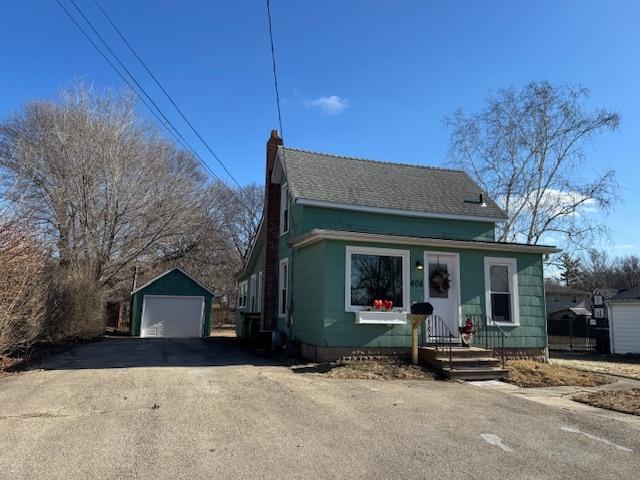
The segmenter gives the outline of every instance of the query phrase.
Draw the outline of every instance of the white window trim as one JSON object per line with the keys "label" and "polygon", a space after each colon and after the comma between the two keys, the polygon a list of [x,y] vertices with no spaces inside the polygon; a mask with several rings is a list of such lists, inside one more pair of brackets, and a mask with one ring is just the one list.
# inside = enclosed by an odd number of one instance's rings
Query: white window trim
{"label": "white window trim", "polygon": [[[290,208],[289,193],[288,184],[284,182],[281,187],[280,204],[280,236],[285,235],[289,230],[290,221],[291,213]],[[286,226],[284,220],[284,219],[285,205],[288,212]]]}
{"label": "white window trim", "polygon": [[263,273],[261,270],[258,274],[257,289],[257,312],[262,312],[262,306],[263,302],[262,297],[262,292],[263,286],[262,288],[263,278]]}
{"label": "white window trim", "polygon": [[[245,310],[247,306],[247,293],[248,283],[245,279],[245,281],[239,282],[238,285],[237,302],[237,306],[238,310]],[[244,297],[244,302],[242,301]]]}
{"label": "white window trim", "polygon": [[252,274],[250,278],[249,289],[249,298],[248,302],[250,307],[250,312],[256,312],[257,306],[257,298],[256,294],[257,286],[257,274]]}
{"label": "white window trim", "polygon": [[[289,279],[289,261],[288,257],[287,257],[280,260],[279,264],[278,275],[278,318],[286,318],[288,315],[288,303],[290,290]],[[285,303],[285,310],[286,311],[282,312],[282,303],[283,277],[283,266],[286,265],[287,271],[287,283]]]}
{"label": "white window trim", "polygon": [[410,250],[405,250],[371,247],[347,246],[345,257],[345,312],[354,312],[363,311],[371,307],[368,306],[357,306],[351,305],[351,256],[354,254],[379,255],[386,256],[396,256],[402,258],[403,301],[403,308],[398,308],[394,307],[393,311],[400,311],[405,312],[409,311],[410,303]]}
{"label": "white window trim", "polygon": [[484,264],[485,288],[485,302],[486,314],[489,319],[493,320],[491,301],[490,266],[494,265],[507,266],[509,274],[509,285],[511,297],[511,304],[512,322],[500,322],[496,321],[495,324],[501,326],[520,326],[519,300],[518,283],[518,276],[517,261],[515,258],[493,257],[484,257]]}

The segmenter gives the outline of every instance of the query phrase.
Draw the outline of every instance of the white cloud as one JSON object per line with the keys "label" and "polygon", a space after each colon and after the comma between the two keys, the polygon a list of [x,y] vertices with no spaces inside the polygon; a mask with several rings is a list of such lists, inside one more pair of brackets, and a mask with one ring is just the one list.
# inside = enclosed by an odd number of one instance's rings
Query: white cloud
{"label": "white cloud", "polygon": [[[583,194],[575,191],[562,191],[555,189],[547,189],[539,204],[539,208],[547,212],[558,212],[564,209],[571,209],[573,206],[578,205],[574,212],[567,214],[570,216],[577,216],[595,213],[599,210],[596,200],[590,198],[586,198]],[[514,195],[511,199],[511,208],[514,210],[518,209],[523,202],[525,202],[525,209],[530,210],[534,208],[533,203],[536,197],[525,198]],[[504,206],[505,202],[503,198],[500,203]]]}
{"label": "white cloud", "polygon": [[335,95],[327,96],[322,96],[313,100],[307,100],[305,104],[307,108],[315,110],[328,115],[336,115],[342,113],[348,106],[348,100]]}
{"label": "white cloud", "polygon": [[635,245],[631,244],[617,244],[613,246],[614,251],[615,250],[619,250],[626,251],[633,250],[637,247]]}

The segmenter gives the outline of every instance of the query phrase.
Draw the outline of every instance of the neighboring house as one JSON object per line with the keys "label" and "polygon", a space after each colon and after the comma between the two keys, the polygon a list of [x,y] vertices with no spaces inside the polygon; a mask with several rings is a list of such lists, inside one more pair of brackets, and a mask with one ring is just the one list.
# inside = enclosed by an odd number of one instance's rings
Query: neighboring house
{"label": "neighboring house", "polygon": [[640,288],[622,290],[616,295],[607,300],[609,322],[611,353],[617,354],[634,353],[640,353]]}
{"label": "neighboring house", "polygon": [[549,338],[549,345],[551,349],[559,349],[579,347],[588,347],[592,349],[590,320],[592,316],[592,311],[591,293],[571,287],[549,285],[545,290],[548,322],[547,327]]}
{"label": "neighboring house", "polygon": [[548,285],[546,288],[546,303],[547,315],[550,322],[577,315],[590,316],[592,307],[591,296],[591,292],[586,291],[574,288],[554,285]]}
{"label": "neighboring house", "polygon": [[[258,335],[264,343],[292,340],[299,344],[302,355],[313,360],[329,360],[357,352],[384,353],[406,350],[410,343],[410,328],[405,319],[411,303],[427,301],[433,304],[435,313],[456,336],[467,315],[488,316],[509,334],[505,345],[515,353],[543,356],[547,345],[543,271],[543,255],[558,251],[554,247],[495,242],[496,223],[506,220],[505,214],[463,171],[359,159],[282,147],[276,130],[267,143],[265,208],[262,223],[243,271],[238,275],[238,336],[245,338]],[[393,301],[393,311],[383,314],[368,311],[376,299]]]}

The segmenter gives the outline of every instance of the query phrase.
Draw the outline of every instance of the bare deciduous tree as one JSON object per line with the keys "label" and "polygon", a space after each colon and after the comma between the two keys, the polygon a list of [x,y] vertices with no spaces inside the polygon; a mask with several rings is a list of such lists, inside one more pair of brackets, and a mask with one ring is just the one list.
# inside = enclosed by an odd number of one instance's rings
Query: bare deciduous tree
{"label": "bare deciduous tree", "polygon": [[154,130],[143,124],[136,118],[136,104],[132,95],[111,93],[96,95],[83,87],[63,92],[60,101],[31,103],[0,125],[0,166],[22,192],[28,192],[15,207],[32,211],[37,225],[47,240],[54,244],[61,264],[84,269],[101,285],[109,285],[136,259],[167,255],[182,247],[184,242],[197,228],[206,183],[205,178],[193,158],[158,136]]}
{"label": "bare deciduous tree", "polygon": [[241,189],[231,190],[219,184],[214,185],[213,197],[217,200],[213,203],[212,215],[218,219],[219,226],[224,230],[225,234],[231,241],[237,255],[242,263],[246,260],[252,240],[257,234],[260,224],[264,202],[264,187],[253,182]]}
{"label": "bare deciduous tree", "polygon": [[500,229],[499,239],[503,241],[519,241],[537,245],[548,235],[562,238],[568,244],[584,248],[592,238],[607,231],[601,216],[589,214],[593,208],[605,213],[615,204],[617,187],[613,170],[607,170],[589,181],[582,176],[585,145],[597,134],[607,130],[615,130],[619,123],[619,113],[604,110],[588,111],[583,104],[589,93],[584,89],[570,86],[554,86],[547,82],[528,83],[519,93],[512,88],[501,91],[489,99],[485,108],[479,113],[467,116],[460,110],[445,121],[452,132],[450,146],[450,163],[468,172],[506,211],[508,219]]}
{"label": "bare deciduous tree", "polygon": [[612,259],[605,250],[589,249],[582,259],[577,264],[577,281],[571,285],[590,291],[600,288],[617,290],[619,289],[640,288],[640,257],[633,255],[614,258]]}
{"label": "bare deciduous tree", "polygon": [[618,258],[614,263],[614,274],[616,287],[621,288],[640,288],[640,257],[633,255]]}

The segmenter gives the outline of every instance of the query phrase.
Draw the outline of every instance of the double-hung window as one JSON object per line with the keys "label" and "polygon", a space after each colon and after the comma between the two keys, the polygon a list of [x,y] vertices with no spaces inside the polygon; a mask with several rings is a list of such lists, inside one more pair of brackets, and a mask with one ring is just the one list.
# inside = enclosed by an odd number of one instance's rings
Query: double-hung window
{"label": "double-hung window", "polygon": [[281,187],[280,206],[280,235],[283,235],[288,232],[289,228],[289,212],[290,208],[289,193],[288,184],[284,183]]}
{"label": "double-hung window", "polygon": [[258,274],[257,293],[257,312],[262,312],[262,296],[263,274],[261,270]]}
{"label": "double-hung window", "polygon": [[289,281],[289,277],[288,258],[285,258],[279,261],[278,301],[278,317],[286,317],[288,313],[288,299]]}
{"label": "double-hung window", "polygon": [[244,281],[238,284],[237,299],[237,305],[238,309],[246,309],[247,305],[247,294],[248,282]]}
{"label": "double-hung window", "polygon": [[374,300],[389,300],[393,302],[393,311],[408,311],[410,288],[409,251],[392,249],[364,247],[348,246],[346,250],[345,281],[345,311],[356,311],[365,310],[373,305]]}
{"label": "double-hung window", "polygon": [[250,278],[250,285],[249,289],[250,293],[250,312],[257,312],[257,305],[256,301],[257,297],[257,275],[253,274]]}
{"label": "double-hung window", "polygon": [[499,324],[506,325],[519,325],[519,309],[518,288],[517,265],[516,259],[512,258],[485,257],[484,265],[485,271],[486,307],[488,318]]}

